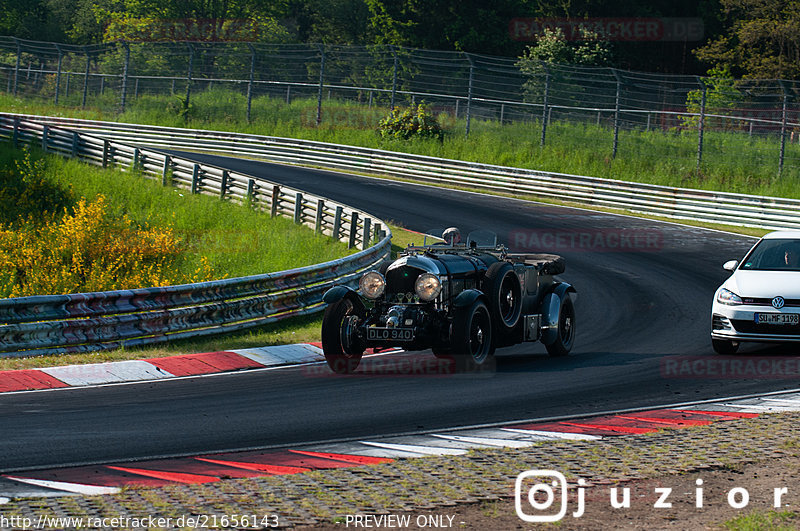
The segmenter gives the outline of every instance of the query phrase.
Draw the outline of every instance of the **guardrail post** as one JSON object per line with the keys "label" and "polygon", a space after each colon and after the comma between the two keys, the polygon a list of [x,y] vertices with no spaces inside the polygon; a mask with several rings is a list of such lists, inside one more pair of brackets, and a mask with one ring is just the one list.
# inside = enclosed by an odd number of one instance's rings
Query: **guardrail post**
{"label": "guardrail post", "polygon": [[89,79],[90,67],[90,56],[87,51],[86,58],[85,71],[83,89],[82,104],[82,108],[85,108],[87,100],[88,92]]}
{"label": "guardrail post", "polygon": [[343,212],[343,207],[337,206],[335,211],[333,227],[332,232],[332,237],[337,240],[339,240],[340,233],[341,229],[342,218]]}
{"label": "guardrail post", "polygon": [[[199,189],[200,183],[200,165],[196,163],[193,166],[192,174],[191,191],[192,194],[197,194]],[[248,190],[248,195],[250,195],[250,190]]]}
{"label": "guardrail post", "polygon": [[122,76],[121,99],[120,103],[121,111],[124,112],[126,105],[127,89],[130,58],[130,48],[127,42],[123,41],[121,43],[124,49],[124,59]]}
{"label": "guardrail post", "polygon": [[63,55],[60,45],[56,44],[55,46],[58,52],[58,57],[56,78],[55,87],[55,96],[54,101],[55,105],[58,105],[59,101],[60,84],[62,67]]}
{"label": "guardrail post", "polygon": [[294,224],[302,224],[303,197],[302,193],[298,192],[295,197],[294,220]]}
{"label": "guardrail post", "polygon": [[390,45],[390,49],[393,56],[393,75],[391,95],[391,101],[390,106],[392,111],[394,109],[396,100],[398,71],[398,58],[395,47],[394,45]]}
{"label": "guardrail post", "polygon": [[103,141],[102,168],[106,168],[108,165],[110,153],[110,144],[109,140],[105,139]]}
{"label": "guardrail post", "polygon": [[15,117],[13,121],[12,139],[11,137],[13,147],[16,148],[18,147],[19,128],[20,124],[20,117]]}
{"label": "guardrail post", "polygon": [[21,46],[18,38],[12,39],[15,41],[17,52],[16,57],[14,74],[13,83],[13,95],[17,97],[18,86],[18,82],[19,70],[21,58]]}
{"label": "guardrail post", "polygon": [[616,157],[618,150],[620,108],[621,102],[621,89],[622,85],[621,78],[616,69],[612,69],[612,71],[617,80],[616,85],[615,107],[614,120],[614,132],[613,136],[612,159]]}
{"label": "guardrail post", "polygon": [[286,103],[288,106],[291,102],[291,85],[289,84],[287,84],[286,95]]}
{"label": "guardrail post", "polygon": [[781,125],[780,147],[778,176],[781,177],[784,165],[785,155],[786,133],[787,118],[788,96],[789,96],[785,87],[782,81],[779,81],[781,87],[783,91],[782,120]]}
{"label": "guardrail post", "polygon": [[248,83],[247,92],[247,97],[246,118],[247,122],[251,122],[251,108],[254,79],[255,72],[256,54],[254,47],[251,43],[247,43],[249,49],[251,53],[251,59],[249,79]]}
{"label": "guardrail post", "polygon": [[373,230],[374,238],[378,241],[382,240],[381,232],[382,233],[383,232],[381,223],[376,223]]}
{"label": "guardrail post", "polygon": [[319,199],[317,202],[317,205],[315,221],[315,233],[320,234],[323,230],[323,220],[325,204],[323,199]]}
{"label": "guardrail post", "polygon": [[362,240],[362,244],[361,249],[365,250],[369,247],[369,243],[371,239],[371,218],[365,217],[363,225]]}
{"label": "guardrail post", "polygon": [[320,44],[319,46],[320,56],[320,69],[319,84],[317,104],[316,122],[317,126],[321,124],[321,111],[323,92],[324,73],[325,65],[325,58],[324,45]]}
{"label": "guardrail post", "polygon": [[280,186],[274,185],[272,190],[271,207],[271,217],[277,217],[278,213],[280,198]]}
{"label": "guardrail post", "polygon": [[140,155],[140,150],[139,148],[135,148],[134,150],[132,167],[132,171],[137,171],[139,167]]}
{"label": "guardrail post", "polygon": [[162,170],[162,186],[167,186],[171,184],[170,169],[171,171],[172,160],[170,155],[165,155]]}
{"label": "guardrail post", "polygon": [[358,233],[358,212],[353,212],[351,217],[351,221],[350,232],[349,237],[348,248],[352,248],[355,247]]}
{"label": "guardrail post", "polygon": [[219,195],[220,199],[224,199],[226,195],[229,184],[229,178],[230,178],[228,170],[223,170],[222,175]]}
{"label": "guardrail post", "polygon": [[48,151],[49,133],[49,128],[48,124],[43,126],[42,141],[42,149],[45,153],[46,152]]}
{"label": "guardrail post", "polygon": [[504,124],[505,104],[501,104],[500,109],[500,124],[502,125]]}
{"label": "guardrail post", "polygon": [[546,131],[548,119],[548,102],[551,78],[550,72],[546,64],[542,61],[542,65],[545,71],[545,88],[543,98],[542,124],[541,129],[541,133],[540,146],[544,147],[546,140]]}
{"label": "guardrail post", "polygon": [[468,89],[467,102],[466,119],[465,138],[469,138],[471,119],[471,106],[473,94],[474,65],[473,61],[469,54],[465,53],[465,55],[469,62],[469,72]]}
{"label": "guardrail post", "polygon": [[73,131],[72,136],[71,154],[73,158],[78,158],[78,150],[80,138],[79,139],[79,134],[77,131]]}
{"label": "guardrail post", "polygon": [[251,178],[252,179],[248,179],[247,194],[247,203],[249,207],[253,207],[253,202],[255,198],[256,192],[256,185],[255,180]]}
{"label": "guardrail post", "polygon": [[704,127],[705,115],[706,111],[707,93],[708,92],[707,87],[702,79],[698,77],[698,81],[702,87],[702,92],[700,113],[698,125],[698,142],[697,157],[696,170],[699,177],[702,158],[703,148]]}

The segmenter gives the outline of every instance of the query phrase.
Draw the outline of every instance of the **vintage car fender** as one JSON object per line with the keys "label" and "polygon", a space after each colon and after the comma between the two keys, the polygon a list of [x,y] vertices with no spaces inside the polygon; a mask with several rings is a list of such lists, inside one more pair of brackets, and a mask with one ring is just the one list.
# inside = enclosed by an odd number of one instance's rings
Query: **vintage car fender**
{"label": "vintage car fender", "polygon": [[469,307],[477,300],[481,298],[486,299],[485,295],[481,291],[474,289],[468,289],[463,291],[454,299],[453,304],[454,307],[457,308]]}
{"label": "vintage car fender", "polygon": [[576,294],[577,292],[574,287],[567,283],[563,282],[559,282],[551,291],[544,296],[541,305],[542,322],[541,329],[541,342],[546,345],[554,343],[558,337],[558,327],[559,317],[562,301],[571,293]]}
{"label": "vintage car fender", "polygon": [[323,296],[323,302],[327,304],[332,304],[340,301],[346,298],[350,298],[356,307],[363,309],[364,305],[360,297],[355,290],[346,286],[340,286],[335,286],[327,290]]}

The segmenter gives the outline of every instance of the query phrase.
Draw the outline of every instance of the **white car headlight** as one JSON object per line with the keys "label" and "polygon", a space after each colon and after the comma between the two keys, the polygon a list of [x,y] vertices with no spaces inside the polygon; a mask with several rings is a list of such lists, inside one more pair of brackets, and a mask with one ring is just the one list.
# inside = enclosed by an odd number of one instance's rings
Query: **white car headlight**
{"label": "white car headlight", "polygon": [[415,283],[415,291],[420,300],[427,302],[436,298],[441,291],[442,287],[440,279],[436,275],[429,273],[424,273],[418,277]]}
{"label": "white car headlight", "polygon": [[737,295],[731,291],[724,288],[719,291],[717,297],[717,301],[722,304],[729,305],[738,305],[743,304],[742,299]]}
{"label": "white car headlight", "polygon": [[359,288],[362,295],[369,299],[376,299],[384,293],[386,282],[383,276],[374,270],[363,275],[359,281]]}

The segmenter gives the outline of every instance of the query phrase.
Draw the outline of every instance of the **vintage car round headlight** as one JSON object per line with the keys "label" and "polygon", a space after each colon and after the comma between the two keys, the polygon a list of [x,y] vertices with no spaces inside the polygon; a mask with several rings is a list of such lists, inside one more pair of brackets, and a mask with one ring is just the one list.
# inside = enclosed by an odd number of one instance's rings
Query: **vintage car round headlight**
{"label": "vintage car round headlight", "polygon": [[415,291],[420,300],[428,302],[436,298],[440,294],[442,287],[440,279],[436,275],[429,273],[422,273],[417,279],[415,283]]}
{"label": "vintage car round headlight", "polygon": [[363,275],[359,281],[359,286],[361,294],[368,299],[376,299],[382,295],[384,291],[386,283],[383,275],[375,271],[371,271]]}

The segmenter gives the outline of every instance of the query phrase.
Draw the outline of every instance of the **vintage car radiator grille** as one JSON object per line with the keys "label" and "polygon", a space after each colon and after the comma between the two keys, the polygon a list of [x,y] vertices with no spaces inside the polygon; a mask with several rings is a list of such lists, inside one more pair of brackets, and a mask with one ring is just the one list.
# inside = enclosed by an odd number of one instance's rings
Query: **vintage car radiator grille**
{"label": "vintage car radiator grille", "polygon": [[424,271],[418,268],[407,266],[401,266],[401,267],[389,270],[386,274],[386,293],[415,293],[415,283],[417,279]]}

